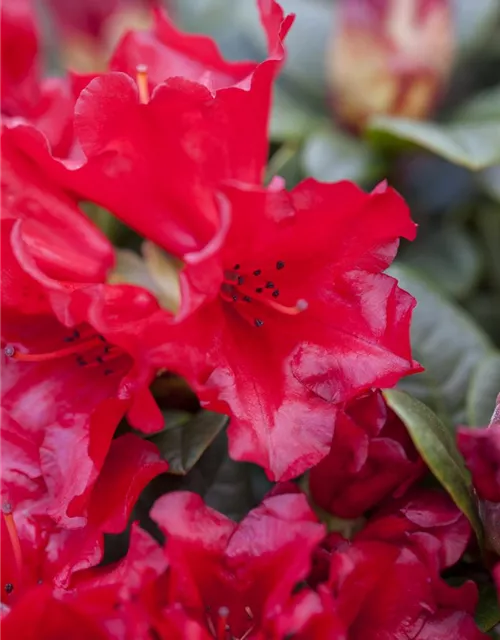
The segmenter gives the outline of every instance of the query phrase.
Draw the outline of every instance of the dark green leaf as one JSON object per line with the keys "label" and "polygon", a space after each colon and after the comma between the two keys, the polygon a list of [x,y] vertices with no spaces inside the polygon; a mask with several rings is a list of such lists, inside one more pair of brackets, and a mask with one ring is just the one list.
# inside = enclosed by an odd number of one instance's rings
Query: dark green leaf
{"label": "dark green leaf", "polygon": [[477,171],[500,163],[500,119],[477,122],[464,122],[449,124],[440,124],[386,116],[377,116],[370,121],[367,131],[369,138],[378,145],[400,148],[415,145],[438,155],[458,165]]}
{"label": "dark green leaf", "polygon": [[165,429],[161,432],[147,438],[157,445],[162,455],[169,462],[169,474],[186,475],[219,433],[228,424],[228,416],[206,411],[201,411],[190,419],[171,426],[167,424]]}
{"label": "dark green leaf", "polygon": [[373,155],[363,142],[353,137],[335,130],[331,125],[310,135],[305,144],[302,153],[302,162],[305,174],[322,181],[332,182],[345,179],[360,182],[365,181],[370,172],[374,161]]}
{"label": "dark green leaf", "polygon": [[480,361],[473,375],[467,396],[467,406],[468,422],[471,427],[483,427],[488,425],[496,405],[496,398],[500,391],[500,353],[494,352]]}
{"label": "dark green leaf", "polygon": [[471,291],[477,282],[481,272],[482,263],[480,252],[477,245],[463,227],[451,223],[438,228],[432,227],[427,234],[421,234],[416,241],[409,246],[404,254],[404,262],[429,278],[434,279],[441,288],[454,297],[463,298]]}
{"label": "dark green leaf", "polygon": [[424,404],[403,391],[394,389],[384,391],[384,395],[388,404],[404,423],[417,449],[431,471],[450,495],[459,509],[465,514],[470,521],[480,542],[482,542],[483,534],[481,522],[478,514],[476,505],[472,497],[470,477],[463,460],[456,446],[453,435],[435,414]]}
{"label": "dark green leaf", "polygon": [[467,122],[500,121],[500,86],[496,86],[478,94],[459,108],[453,115],[453,120],[459,122]]}
{"label": "dark green leaf", "polygon": [[275,152],[268,164],[266,176],[266,180],[269,181],[276,176],[280,176],[285,179],[285,182],[288,189],[292,188],[303,178],[302,173],[298,148],[294,143],[285,143]]}
{"label": "dark green leaf", "polygon": [[217,474],[210,488],[205,497],[206,504],[234,520],[239,520],[245,516],[256,504],[253,494],[252,479],[251,480],[252,465],[235,461],[227,457],[219,469]]}
{"label": "dark green leaf", "polygon": [[411,328],[411,334],[414,356],[426,369],[424,373],[409,377],[400,386],[430,406],[444,422],[451,426],[466,423],[465,400],[471,377],[479,361],[489,354],[493,348],[488,336],[480,330],[466,312],[448,300],[444,294],[421,278],[418,274],[407,267],[398,264],[390,268],[389,273],[399,280],[401,287],[411,293],[417,301]]}
{"label": "dark green leaf", "polygon": [[479,601],[476,608],[475,619],[478,626],[484,632],[488,632],[500,623],[500,609],[497,592],[494,585],[489,584],[481,587],[479,591]]}

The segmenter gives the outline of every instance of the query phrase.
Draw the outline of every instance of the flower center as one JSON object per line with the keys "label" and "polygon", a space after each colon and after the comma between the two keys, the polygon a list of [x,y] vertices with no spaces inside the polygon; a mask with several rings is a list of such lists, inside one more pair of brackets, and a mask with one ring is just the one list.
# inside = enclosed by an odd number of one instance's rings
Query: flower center
{"label": "flower center", "polygon": [[40,353],[21,352],[17,348],[10,344],[5,347],[4,352],[7,357],[20,362],[44,362],[58,360],[66,357],[75,356],[76,362],[79,367],[88,367],[106,365],[104,369],[104,375],[110,375],[115,372],[108,364],[123,354],[120,348],[111,344],[101,335],[96,334],[90,327],[82,327],[78,329],[74,329],[73,333],[62,340],[68,345],[51,351]]}
{"label": "flower center", "polygon": [[[295,316],[309,308],[306,300],[300,299],[292,306],[287,306],[276,301],[281,295],[280,289],[275,284],[273,280],[267,277],[260,268],[249,271],[243,270],[240,264],[235,264],[232,269],[224,271],[224,280],[220,289],[220,295],[223,300],[235,306],[242,317],[250,321],[257,327],[262,327],[264,323],[261,311],[266,308],[288,316]],[[281,260],[276,262],[276,270],[279,271],[285,268],[285,263]]]}

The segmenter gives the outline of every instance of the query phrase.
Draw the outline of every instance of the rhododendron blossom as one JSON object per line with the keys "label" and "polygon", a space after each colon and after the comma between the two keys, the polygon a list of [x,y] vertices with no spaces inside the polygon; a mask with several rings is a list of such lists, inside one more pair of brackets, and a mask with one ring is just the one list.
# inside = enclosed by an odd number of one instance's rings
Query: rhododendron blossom
{"label": "rhododendron blossom", "polygon": [[[489,100],[494,80],[464,71],[450,105],[477,85],[486,95],[453,113],[451,126],[359,116],[340,81],[333,97],[344,121],[367,129],[365,140],[340,131],[325,118],[327,15],[334,4],[296,0],[297,22],[274,0],[229,3],[150,0],[4,0],[2,4],[1,161],[0,623],[2,639],[23,640],[483,640],[500,624],[500,443],[500,404],[493,408],[498,376],[497,331],[489,337],[473,324],[480,306],[482,326],[493,327],[499,277],[492,247],[498,235],[491,197],[497,199],[494,177],[499,156]],[[385,84],[409,98],[427,73],[417,62],[438,44],[431,17],[446,16],[446,34],[452,38],[451,17],[445,0],[396,1],[363,0],[387,25],[398,52],[384,51],[397,67],[384,69]],[[373,65],[362,39],[340,40],[363,70]],[[350,0],[360,34],[373,28],[358,0]],[[430,42],[422,57],[410,37],[418,32]],[[361,82],[352,94],[381,98]],[[448,161],[442,164],[415,150],[416,144]],[[344,81],[349,74],[340,57],[333,65]],[[446,41],[448,75],[455,43]],[[481,206],[471,207],[473,195],[481,192]],[[490,15],[471,21],[487,27]],[[468,169],[456,176],[453,162]]]}

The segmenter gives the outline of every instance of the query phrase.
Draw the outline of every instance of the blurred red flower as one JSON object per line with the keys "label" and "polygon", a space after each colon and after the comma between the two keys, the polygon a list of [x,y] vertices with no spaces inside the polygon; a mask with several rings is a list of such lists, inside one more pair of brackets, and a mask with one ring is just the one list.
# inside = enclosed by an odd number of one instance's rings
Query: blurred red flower
{"label": "blurred red flower", "polygon": [[42,78],[42,65],[36,16],[32,0],[3,0],[1,6],[1,109],[4,123],[10,124],[26,122],[36,127],[48,140],[54,152],[58,155],[64,155],[68,152],[71,141],[71,116],[73,104],[70,98],[69,87],[64,78]]}
{"label": "blurred red flower", "polygon": [[386,404],[380,391],[372,391],[349,402],[345,408],[339,411],[330,452],[321,462],[310,470],[309,483],[312,498],[323,509],[341,518],[356,518],[377,505],[387,497],[402,495],[411,484],[425,472],[425,465],[414,447],[403,423]]}

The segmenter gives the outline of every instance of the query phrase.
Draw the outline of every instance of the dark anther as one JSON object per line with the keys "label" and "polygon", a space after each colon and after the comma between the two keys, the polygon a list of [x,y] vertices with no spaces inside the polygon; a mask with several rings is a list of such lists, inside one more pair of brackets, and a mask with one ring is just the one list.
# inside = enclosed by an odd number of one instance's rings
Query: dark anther
{"label": "dark anther", "polygon": [[4,587],[6,593],[9,594],[13,591],[14,587],[12,583],[6,583]]}
{"label": "dark anther", "polygon": [[80,333],[76,328],[73,332],[73,338],[75,339],[79,339],[80,337]]}
{"label": "dark anther", "polygon": [[247,302],[251,302],[251,300],[250,296],[246,295],[244,296],[243,297],[243,301]]}
{"label": "dark anther", "polygon": [[87,365],[87,363],[83,357],[79,355],[76,359],[78,365],[83,367]]}
{"label": "dark anther", "polygon": [[111,349],[112,348],[108,345],[107,344],[104,348],[104,353],[109,353],[109,352]]}
{"label": "dark anther", "polygon": [[108,376],[106,375],[111,375],[113,372],[113,370],[111,369],[105,369],[104,374],[104,375]]}
{"label": "dark anther", "polygon": [[255,276],[259,276],[261,273],[262,272],[261,269],[256,269],[258,270],[253,271],[253,275]]}
{"label": "dark anther", "polygon": [[235,264],[233,268],[235,270],[239,270],[240,268],[240,264]]}
{"label": "dark anther", "polygon": [[71,335],[70,337],[66,337],[62,340],[66,343],[70,343],[74,341],[74,339]]}
{"label": "dark anther", "polygon": [[277,289],[272,292],[272,296],[276,298],[279,296],[279,290]]}
{"label": "dark anther", "polygon": [[233,297],[232,298],[235,303],[238,300],[238,296],[235,294],[231,296]]}
{"label": "dark anther", "polygon": [[282,261],[277,261],[276,265],[276,269],[280,270],[284,268],[285,267],[285,263]]}
{"label": "dark anther", "polygon": [[255,319],[254,322],[255,326],[258,327],[262,327],[264,323],[263,321],[259,319]]}
{"label": "dark anther", "polygon": [[238,285],[242,285],[244,282],[244,277],[242,276],[238,276],[237,281]]}
{"label": "dark anther", "polygon": [[11,345],[9,345],[5,347],[4,352],[7,357],[13,357],[15,353],[15,347]]}
{"label": "dark anther", "polygon": [[97,362],[101,364],[105,363],[104,362],[103,358],[101,356],[97,356],[96,359]]}
{"label": "dark anther", "polygon": [[99,334],[98,337],[98,339],[102,341],[102,342],[106,342],[106,338],[103,336]]}
{"label": "dark anther", "polygon": [[266,288],[273,288],[273,290],[275,286],[273,282],[269,281],[265,284]]}
{"label": "dark anther", "polygon": [[256,288],[255,291],[258,293],[262,293],[263,289],[262,287],[258,287],[260,288]]}

